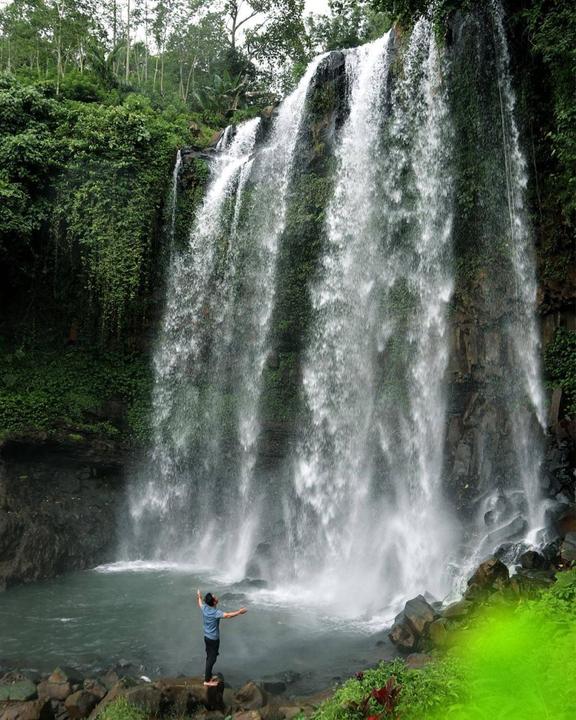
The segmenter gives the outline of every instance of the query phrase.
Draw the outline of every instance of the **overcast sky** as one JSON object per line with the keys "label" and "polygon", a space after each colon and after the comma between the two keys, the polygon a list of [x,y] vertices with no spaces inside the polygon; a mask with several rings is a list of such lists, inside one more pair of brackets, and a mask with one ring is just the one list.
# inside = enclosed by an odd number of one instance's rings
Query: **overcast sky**
{"label": "overcast sky", "polygon": [[[310,13],[314,13],[319,14],[328,12],[328,0],[305,0],[305,8],[306,14]],[[0,7],[7,5],[11,0],[0,0]]]}

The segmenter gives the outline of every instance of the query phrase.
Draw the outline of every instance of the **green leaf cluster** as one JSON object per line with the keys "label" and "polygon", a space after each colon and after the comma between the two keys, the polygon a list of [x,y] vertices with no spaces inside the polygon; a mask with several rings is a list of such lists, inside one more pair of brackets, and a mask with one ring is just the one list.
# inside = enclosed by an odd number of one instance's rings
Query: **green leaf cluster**
{"label": "green leaf cluster", "polygon": [[136,310],[135,305],[145,287],[155,229],[159,219],[176,147],[184,143],[187,137],[187,129],[183,117],[172,120],[146,106],[138,96],[129,96],[121,106],[74,104],[69,108],[65,123],[60,129],[67,139],[67,163],[56,184],[56,197],[52,222],[56,239],[69,250],[78,248],[81,268],[91,295],[100,304],[102,324],[120,328],[125,314]]}
{"label": "green leaf cluster", "polygon": [[566,414],[572,417],[576,417],[576,331],[570,331],[564,328],[558,328],[552,341],[545,349],[545,369],[547,384],[550,388],[560,387],[564,393]]}
{"label": "green leaf cluster", "polygon": [[123,697],[119,697],[107,706],[98,716],[99,720],[146,720],[150,716],[144,710],[140,709]]}
{"label": "green leaf cluster", "polygon": [[124,352],[106,352],[70,347],[64,351],[24,350],[0,353],[0,437],[22,434],[46,433],[58,437],[80,434],[82,438],[96,435],[114,438],[126,444],[145,442],[149,432],[150,395],[152,376],[147,360],[140,354]]}

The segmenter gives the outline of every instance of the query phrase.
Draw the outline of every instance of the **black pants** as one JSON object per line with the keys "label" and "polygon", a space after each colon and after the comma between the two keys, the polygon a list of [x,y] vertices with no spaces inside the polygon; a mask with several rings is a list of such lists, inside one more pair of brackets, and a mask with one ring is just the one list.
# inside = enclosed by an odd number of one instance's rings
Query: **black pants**
{"label": "black pants", "polygon": [[205,681],[210,681],[212,677],[212,671],[218,655],[219,653],[219,647],[220,641],[211,639],[205,637],[206,656],[205,677]]}

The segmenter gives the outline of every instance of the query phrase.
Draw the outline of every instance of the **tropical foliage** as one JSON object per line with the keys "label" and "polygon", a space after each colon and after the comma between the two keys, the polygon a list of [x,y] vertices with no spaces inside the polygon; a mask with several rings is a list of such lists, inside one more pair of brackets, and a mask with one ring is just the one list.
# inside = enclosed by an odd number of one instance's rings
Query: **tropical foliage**
{"label": "tropical foliage", "polygon": [[573,698],[576,663],[575,645],[576,569],[559,574],[555,585],[536,599],[516,605],[503,603],[503,598],[484,609],[456,636],[453,647],[445,657],[439,658],[421,670],[409,670],[403,661],[383,663],[377,668],[360,673],[337,690],[334,697],[321,706],[314,716],[314,720],[384,720],[391,718],[406,720],[484,720],[488,718],[515,720],[539,720],[544,717],[566,720],[573,717]]}

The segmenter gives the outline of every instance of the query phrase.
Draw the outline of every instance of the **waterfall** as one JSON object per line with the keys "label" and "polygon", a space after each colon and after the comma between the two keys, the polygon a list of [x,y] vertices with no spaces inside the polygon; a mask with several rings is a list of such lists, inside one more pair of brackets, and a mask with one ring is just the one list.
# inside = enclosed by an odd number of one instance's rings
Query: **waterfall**
{"label": "waterfall", "polygon": [[[484,484],[488,489],[479,505],[472,540],[473,549],[469,556],[468,568],[506,542],[533,544],[542,538],[547,505],[541,494],[541,468],[543,456],[543,437],[546,426],[546,409],[541,379],[539,335],[535,313],[536,297],[536,277],[533,239],[526,204],[528,177],[526,162],[521,147],[515,109],[516,103],[510,72],[510,61],[503,21],[503,10],[499,1],[492,0],[487,17],[493,33],[495,63],[494,71],[497,88],[497,111],[494,118],[498,137],[494,160],[499,169],[504,200],[495,203],[498,233],[504,241],[505,255],[503,259],[505,290],[495,291],[499,303],[507,306],[500,327],[503,342],[493,361],[506,371],[506,386],[500,387],[495,383],[491,392],[504,398],[496,412],[500,414],[500,443],[509,459],[504,464],[488,443],[485,452],[487,469],[484,474]],[[487,221],[485,231],[487,238],[495,229]],[[514,559],[516,545],[511,546],[510,560]]]}
{"label": "waterfall", "polygon": [[178,186],[182,162],[182,154],[180,148],[177,152],[176,159],[172,176],[172,181],[169,200],[169,215],[170,219],[169,232],[169,237],[170,245],[171,247],[175,237],[178,194]]}
{"label": "waterfall", "polygon": [[260,119],[254,119],[224,132],[217,145],[204,200],[197,212],[188,247],[174,254],[169,268],[166,308],[154,358],[155,382],[153,397],[153,448],[148,466],[131,486],[129,501],[132,528],[131,553],[149,553],[162,558],[182,558],[202,564],[209,555],[211,563],[225,562],[228,567],[244,567],[242,556],[251,545],[251,527],[246,508],[252,506],[251,519],[257,519],[250,487],[256,455],[260,385],[275,289],[276,254],[285,219],[290,179],[310,81],[323,57],[318,57],[309,67],[294,92],[279,106],[264,146],[253,156]]}
{"label": "waterfall", "polygon": [[[498,75],[502,122],[502,134],[507,190],[507,201],[510,217],[509,230],[515,293],[514,311],[509,330],[513,348],[513,364],[519,371],[517,380],[519,397],[516,402],[510,404],[513,425],[517,430],[514,437],[516,454],[522,490],[526,501],[528,527],[532,535],[543,527],[545,504],[542,500],[540,488],[540,474],[542,458],[541,432],[546,429],[546,412],[540,365],[540,341],[535,312],[537,290],[533,239],[525,199],[528,177],[525,158],[520,147],[519,133],[515,117],[516,101],[510,74],[510,61],[503,22],[503,9],[501,3],[494,0],[493,11],[497,49]],[[534,427],[534,418],[540,427]]]}
{"label": "waterfall", "polygon": [[[282,597],[317,598],[336,611],[388,618],[406,598],[425,591],[444,599],[471,565],[507,540],[532,540],[544,523],[539,478],[545,411],[538,358],[539,342],[534,311],[536,288],[532,242],[525,197],[527,174],[515,117],[515,101],[500,5],[468,14],[453,48],[438,42],[432,19],[420,18],[408,37],[392,31],[367,45],[318,57],[271,118],[255,119],[226,129],[214,149],[204,199],[196,210],[187,247],[174,247],[168,270],[166,307],[154,357],[153,442],[149,458],[130,487],[130,555],[189,562],[201,569],[224,572],[235,579],[266,577]],[[451,367],[456,352],[454,339],[464,324],[484,353],[465,369]],[[288,377],[293,386],[277,403],[290,403],[290,412],[266,405],[272,384]],[[454,67],[471,72],[469,94],[464,99],[455,82]],[[263,450],[276,422],[283,437],[280,450]],[[174,235],[178,172],[174,170],[171,231]],[[482,109],[482,119],[469,121],[467,101]],[[463,38],[468,37],[479,62],[471,64]]]}
{"label": "waterfall", "polygon": [[441,62],[430,23],[422,18],[416,25],[403,59],[402,76],[390,93],[390,66],[394,57],[393,34],[347,53],[346,72],[349,84],[349,112],[337,153],[338,168],[333,197],[327,211],[328,243],[313,293],[315,324],[305,362],[303,383],[311,420],[295,457],[294,488],[298,501],[291,521],[298,544],[299,575],[308,571],[325,600],[348,599],[346,588],[357,587],[362,598],[352,611],[378,602],[378,609],[395,606],[402,598],[426,589],[442,597],[449,581],[441,567],[454,543],[454,524],[444,506],[442,491],[442,465],[445,406],[444,378],[447,361],[446,312],[452,289],[450,269],[451,183],[448,165],[450,131],[441,80]]}

